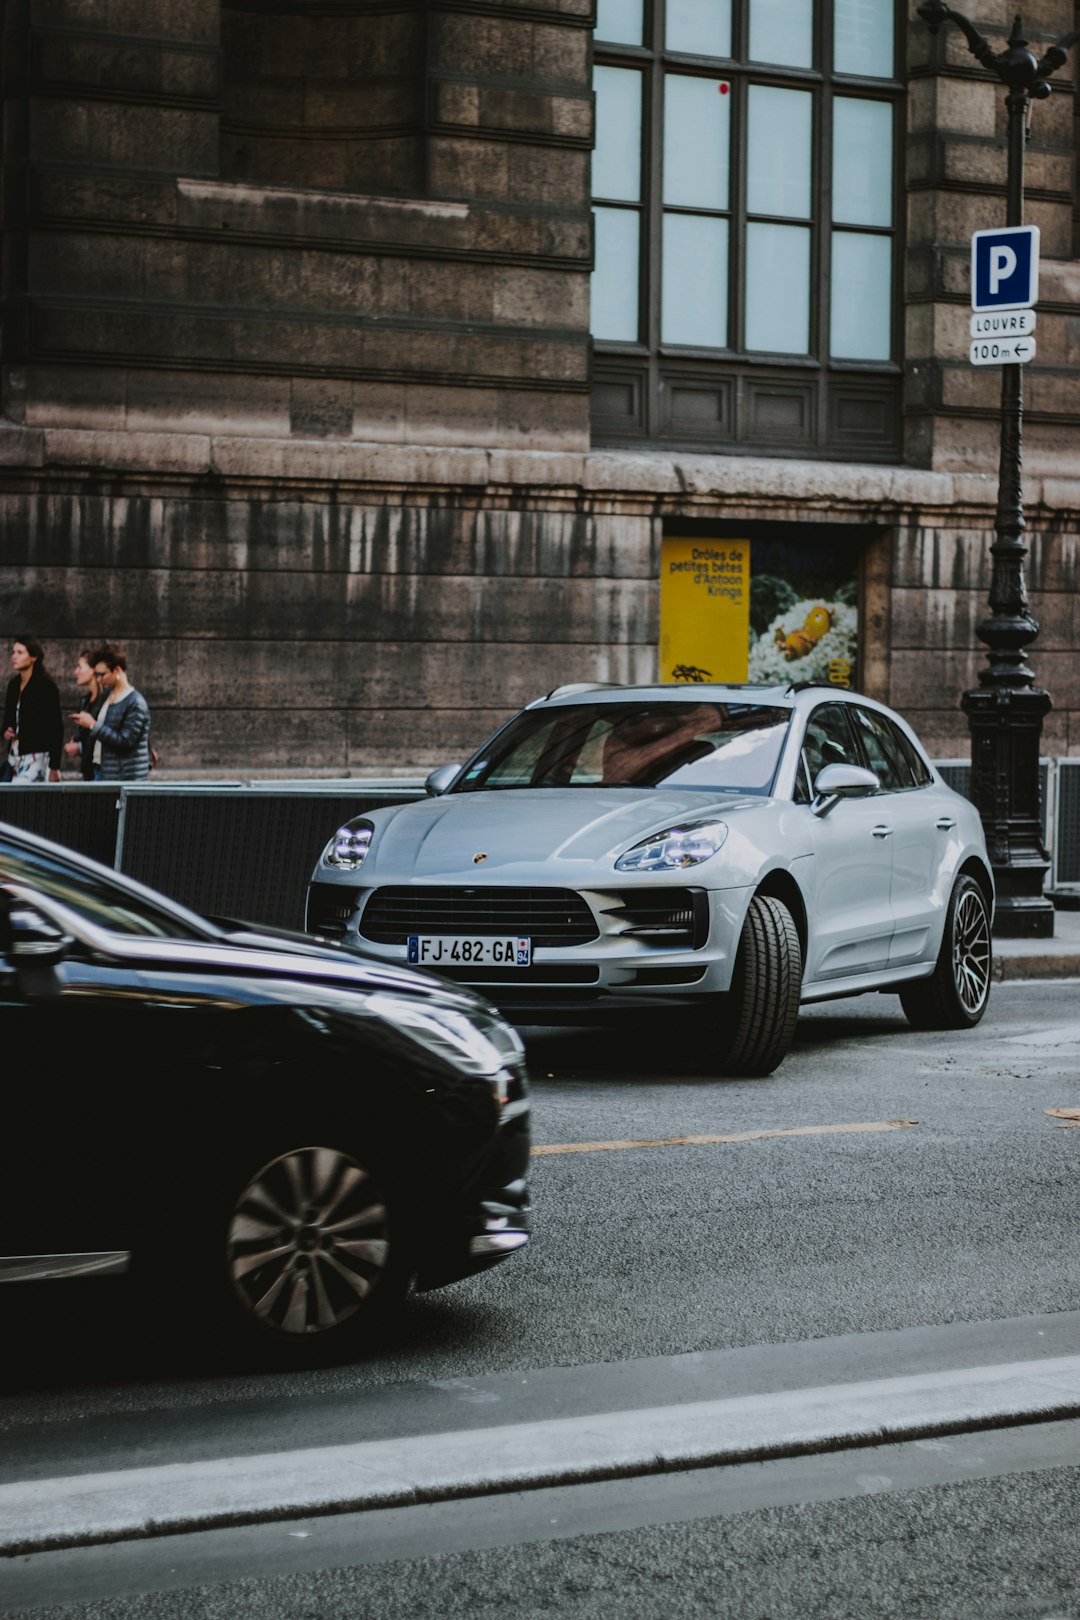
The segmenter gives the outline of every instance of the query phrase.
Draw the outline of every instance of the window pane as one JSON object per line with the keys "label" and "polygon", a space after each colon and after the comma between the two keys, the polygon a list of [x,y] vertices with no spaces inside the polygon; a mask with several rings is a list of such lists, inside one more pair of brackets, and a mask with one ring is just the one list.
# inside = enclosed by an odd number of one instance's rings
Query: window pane
{"label": "window pane", "polygon": [[809,219],[811,210],[812,97],[809,92],[784,90],[763,86],[752,86],[749,93],[747,205],[748,212]]}
{"label": "window pane", "polygon": [[731,98],[719,81],[672,74],[665,76],[664,169],[664,201],[670,204],[722,209],[729,207],[729,139]]}
{"label": "window pane", "polygon": [[666,11],[666,45],[668,50],[704,54],[725,58],[731,56],[731,0],[668,0]]}
{"label": "window pane", "polygon": [[893,176],[893,109],[890,103],[843,97],[835,99],[833,106],[833,220],[842,223],[890,227],[893,222],[892,194]]}
{"label": "window pane", "polygon": [[693,215],[667,214],[664,219],[663,250],[662,342],[723,348],[727,345],[728,255],[728,221]]}
{"label": "window pane", "polygon": [[595,34],[598,39],[635,45],[642,45],[643,13],[643,0],[598,0]]}
{"label": "window pane", "polygon": [[831,303],[831,354],[839,359],[888,360],[891,352],[890,332],[892,261],[892,240],[886,237],[839,231],[832,234]]}
{"label": "window pane", "polygon": [[594,338],[615,341],[637,341],[638,332],[639,219],[636,212],[629,210],[598,208],[594,210],[595,228],[595,267],[591,279],[591,330]]}
{"label": "window pane", "polygon": [[746,345],[748,349],[804,355],[809,350],[810,274],[810,232],[806,228],[751,222],[747,228],[746,291]]}
{"label": "window pane", "polygon": [[813,64],[813,0],[750,0],[750,60],[810,68]]}
{"label": "window pane", "polygon": [[631,201],[639,200],[640,194],[641,143],[641,74],[636,71],[601,66],[594,69],[594,86],[596,94],[596,145],[592,161],[592,192],[595,197]]}
{"label": "window pane", "polygon": [[892,77],[894,70],[894,47],[895,25],[893,0],[834,0],[834,65],[837,72],[857,74],[869,77]]}

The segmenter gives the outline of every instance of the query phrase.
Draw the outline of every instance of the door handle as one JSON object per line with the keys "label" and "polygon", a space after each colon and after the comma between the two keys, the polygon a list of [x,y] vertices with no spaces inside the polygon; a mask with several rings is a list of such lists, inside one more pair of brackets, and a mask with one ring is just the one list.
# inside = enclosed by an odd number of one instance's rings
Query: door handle
{"label": "door handle", "polygon": [[884,825],[878,825],[872,829],[872,836],[878,839],[884,839],[892,835],[893,831],[891,827]]}
{"label": "door handle", "polygon": [[948,831],[952,830],[956,827],[956,823],[955,819],[943,816],[935,824],[937,830],[944,831]]}

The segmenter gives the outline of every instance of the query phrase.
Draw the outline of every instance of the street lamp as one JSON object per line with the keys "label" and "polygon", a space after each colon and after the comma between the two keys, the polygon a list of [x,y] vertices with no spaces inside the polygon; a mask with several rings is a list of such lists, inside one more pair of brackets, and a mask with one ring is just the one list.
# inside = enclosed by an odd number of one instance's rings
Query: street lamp
{"label": "street lamp", "polygon": [[[997,887],[995,934],[1008,937],[1051,937],[1055,928],[1053,906],[1042,890],[1050,863],[1041,828],[1039,761],[1043,717],[1053,707],[1049,693],[1037,687],[1025,657],[1040,628],[1029,611],[1023,565],[1027,552],[1022,501],[1022,367],[1019,363],[1003,365],[999,477],[989,614],[975,632],[989,650],[977,688],[964,692],[962,706],[968,717],[972,744],[972,796],[982,818]],[[1025,141],[1031,104],[1052,94],[1048,78],[1066,61],[1069,48],[1080,38],[1080,29],[1065,35],[1038,60],[1030,50],[1017,14],[1005,51],[997,53],[966,17],[940,0],[927,0],[916,9],[935,36],[948,20],[962,31],[973,56],[1006,84],[1008,120],[1007,227],[1023,225]]]}

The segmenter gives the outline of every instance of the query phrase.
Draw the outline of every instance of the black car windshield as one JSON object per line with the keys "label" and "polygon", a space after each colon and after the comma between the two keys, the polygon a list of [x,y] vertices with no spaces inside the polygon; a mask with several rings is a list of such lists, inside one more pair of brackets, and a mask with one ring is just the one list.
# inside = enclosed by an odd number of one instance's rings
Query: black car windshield
{"label": "black car windshield", "polygon": [[771,791],[792,711],[756,703],[655,700],[585,703],[524,711],[469,764],[453,792],[522,788],[672,787],[766,795]]}
{"label": "black car windshield", "polygon": [[179,908],[175,910],[107,879],[79,862],[66,863],[60,856],[0,840],[0,880],[22,884],[62,904],[89,923],[120,935],[182,940],[206,940],[220,937],[211,926],[199,927],[199,920]]}

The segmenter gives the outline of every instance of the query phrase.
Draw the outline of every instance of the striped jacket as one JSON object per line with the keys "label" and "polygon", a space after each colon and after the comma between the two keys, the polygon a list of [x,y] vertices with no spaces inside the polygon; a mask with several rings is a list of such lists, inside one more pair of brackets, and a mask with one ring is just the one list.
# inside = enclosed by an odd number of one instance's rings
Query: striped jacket
{"label": "striped jacket", "polygon": [[110,704],[94,727],[87,732],[90,750],[97,741],[101,741],[101,779],[105,781],[129,781],[146,779],[150,770],[150,710],[142,694],[133,688],[125,697]]}

